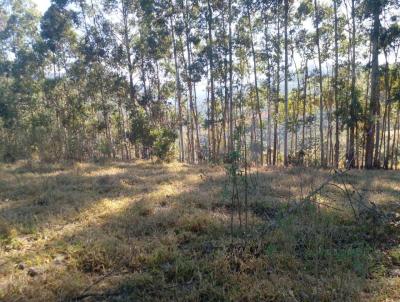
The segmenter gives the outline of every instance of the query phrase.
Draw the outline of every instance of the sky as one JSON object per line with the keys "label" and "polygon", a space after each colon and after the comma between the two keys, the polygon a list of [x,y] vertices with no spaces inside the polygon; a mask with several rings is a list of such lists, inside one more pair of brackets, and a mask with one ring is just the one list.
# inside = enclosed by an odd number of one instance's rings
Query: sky
{"label": "sky", "polygon": [[[50,5],[50,1],[52,0],[32,0],[38,7],[38,8],[42,14],[47,10]],[[319,3],[325,3],[325,4],[329,3],[330,0],[319,0]],[[391,57],[390,55],[389,61],[394,61],[394,55],[392,55]],[[312,24],[310,23],[311,24],[307,24],[304,26],[312,28]],[[380,60],[382,63],[383,59],[383,55],[380,56]],[[295,60],[298,61],[298,59],[295,54]],[[395,12],[395,14],[400,14],[400,12]],[[311,65],[314,63],[310,62]],[[205,86],[205,85],[206,84],[202,85]],[[297,2],[296,0],[295,2]],[[313,67],[312,65],[311,67]]]}
{"label": "sky", "polygon": [[50,5],[50,0],[33,0],[34,4],[35,2],[41,12],[44,13]]}

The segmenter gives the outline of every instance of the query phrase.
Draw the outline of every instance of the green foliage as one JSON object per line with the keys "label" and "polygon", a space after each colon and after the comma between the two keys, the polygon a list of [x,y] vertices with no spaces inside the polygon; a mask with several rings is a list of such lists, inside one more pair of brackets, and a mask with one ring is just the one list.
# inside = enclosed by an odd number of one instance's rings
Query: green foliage
{"label": "green foliage", "polygon": [[174,155],[174,152],[173,147],[178,136],[177,136],[176,132],[170,129],[164,128],[161,128],[157,129],[152,129],[150,135],[155,138],[155,140],[153,146],[153,151],[156,156],[160,159],[163,160],[167,160],[167,161],[172,159]]}
{"label": "green foliage", "polygon": [[296,15],[297,18],[304,18],[312,13],[313,7],[313,6],[312,2],[308,0],[305,0],[301,2],[297,10]]}
{"label": "green foliage", "polygon": [[108,141],[106,139],[102,139],[100,142],[100,144],[98,146],[98,151],[104,156],[110,156],[112,152],[112,147]]}
{"label": "green foliage", "polygon": [[154,142],[154,136],[153,138],[150,134],[151,130],[150,120],[148,119],[144,110],[140,110],[136,112],[135,113],[132,119],[130,136],[129,137],[132,142],[136,143],[140,143],[145,146],[148,147],[152,146]]}
{"label": "green foliage", "polygon": [[[208,157],[216,162],[222,157],[207,151],[223,153],[227,151],[230,134],[238,142],[237,133],[230,133],[230,125],[241,123],[240,145],[251,135],[252,139],[248,147],[247,160],[255,161],[261,153],[261,129],[250,129],[251,115],[259,106],[261,119],[266,121],[263,128],[275,137],[281,136],[283,121],[288,118],[289,137],[293,142],[291,149],[298,147],[300,127],[306,125],[306,137],[317,127],[318,105],[315,101],[319,92],[316,86],[318,76],[313,69],[316,57],[316,29],[305,24],[319,24],[322,62],[333,58],[335,36],[332,29],[333,13],[332,3],[309,0],[294,1],[288,0],[288,50],[291,57],[289,72],[289,116],[285,116],[283,97],[284,25],[284,1],[220,1],[102,0],[91,2],[87,0],[53,0],[42,16],[32,0],[0,0],[0,140],[2,156],[15,159],[39,157],[45,161],[95,159],[102,157],[129,159],[133,157],[149,158],[152,154],[164,160],[172,156],[178,126],[182,137],[180,159],[198,163]],[[334,0],[338,7],[338,36],[339,62],[337,105],[333,104],[331,67],[324,71],[323,104],[329,114],[334,111],[339,118],[340,127],[363,126],[363,114],[367,113],[363,99],[369,92],[365,81],[357,80],[357,97],[351,96],[349,86],[349,61],[352,41],[347,34],[351,13],[344,15],[344,1]],[[391,10],[398,7],[397,0],[365,0],[355,2],[357,19],[362,12],[368,18],[387,9],[386,21],[381,23],[380,46],[390,58],[397,51],[400,31],[396,16]],[[356,50],[367,60],[366,34],[369,24],[360,23],[357,28]],[[395,101],[400,98],[398,75],[393,72],[389,77],[390,98]],[[248,80],[253,63],[254,59],[258,87]],[[302,144],[310,146],[309,151],[315,150],[322,142],[309,142],[307,137]],[[357,65],[356,75],[366,79],[367,73]],[[394,109],[390,110],[391,128],[396,126]],[[281,158],[278,144],[273,157]],[[307,107],[302,118],[302,100]],[[183,130],[188,132],[188,139],[184,138]],[[360,56],[356,63],[364,63]]]}
{"label": "green foliage", "polygon": [[46,41],[47,45],[52,52],[55,52],[60,49],[60,45],[64,39],[66,39],[71,32],[71,21],[70,17],[67,12],[56,5],[52,5],[47,11],[43,17],[41,23],[41,34],[42,38]]}
{"label": "green foliage", "polygon": [[132,120],[130,136],[130,140],[135,143],[141,143],[144,147],[152,150],[152,154],[156,156],[161,160],[166,160],[168,161],[172,159],[174,155],[174,151],[173,147],[178,136],[176,132],[172,129],[161,126],[157,126],[152,124],[150,119],[144,111],[145,110],[140,110],[135,113],[135,115]]}

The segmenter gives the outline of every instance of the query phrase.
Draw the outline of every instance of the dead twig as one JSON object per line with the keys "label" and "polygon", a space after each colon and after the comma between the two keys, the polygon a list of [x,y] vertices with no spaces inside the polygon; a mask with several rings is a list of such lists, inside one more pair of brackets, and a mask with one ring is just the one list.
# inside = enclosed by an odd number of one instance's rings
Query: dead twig
{"label": "dead twig", "polygon": [[95,281],[83,290],[80,295],[74,298],[73,300],[77,301],[82,300],[88,297],[95,296],[101,296],[105,294],[88,293],[92,288],[100,283],[106,279],[112,276],[119,275],[129,274],[130,273],[126,271],[122,272],[117,272],[114,270],[113,270],[102,276],[97,280]]}

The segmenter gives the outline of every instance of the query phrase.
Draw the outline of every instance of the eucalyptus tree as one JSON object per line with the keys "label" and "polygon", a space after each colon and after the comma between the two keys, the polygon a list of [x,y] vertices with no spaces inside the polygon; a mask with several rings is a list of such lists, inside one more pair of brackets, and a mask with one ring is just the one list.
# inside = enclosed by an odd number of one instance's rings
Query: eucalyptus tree
{"label": "eucalyptus tree", "polygon": [[74,13],[60,5],[53,3],[45,13],[40,23],[41,32],[41,36],[45,44],[47,52],[52,62],[52,78],[47,80],[53,83],[53,89],[47,90],[46,97],[50,100],[55,111],[57,124],[59,131],[59,138],[64,145],[63,156],[67,158],[74,158],[79,157],[79,145],[81,142],[78,137],[77,129],[81,129],[80,124],[82,111],[76,109],[80,106],[80,102],[75,98],[76,90],[71,90],[69,86],[73,84],[68,77],[68,71],[78,52],[78,41],[77,36],[73,29],[74,21],[77,21]]}
{"label": "eucalyptus tree", "polygon": [[[137,62],[139,77],[141,83],[137,89],[141,92],[138,96],[138,102],[144,115],[148,120],[150,127],[156,128],[169,122],[169,100],[173,92],[173,81],[169,81],[171,67],[168,63],[172,55],[171,47],[172,43],[171,37],[168,29],[170,24],[169,13],[169,3],[161,1],[140,1],[137,12],[138,20],[137,24],[138,28],[138,34],[134,42],[134,61]],[[143,150],[142,155],[147,158],[151,151],[148,145],[143,145]],[[132,113],[132,119],[135,119],[135,113]],[[139,120],[142,118],[138,116]]]}
{"label": "eucalyptus tree", "polygon": [[135,66],[133,60],[133,39],[135,32],[133,29],[135,28],[137,18],[136,13],[138,6],[135,0],[104,0],[104,11],[118,20],[115,26],[115,34],[119,36],[118,50],[121,55],[122,63],[126,68],[128,74],[129,84],[129,92],[130,104],[133,108],[137,105],[136,98],[136,88],[133,79]]}
{"label": "eucalyptus tree", "polygon": [[376,148],[375,135],[377,138],[378,143],[379,141],[379,126],[377,132],[376,125],[377,127],[376,121],[379,116],[380,99],[380,85],[379,80],[380,76],[379,65],[379,45],[381,26],[380,15],[387,2],[384,0],[380,1],[366,0],[364,4],[365,16],[372,19],[372,26],[370,35],[372,51],[371,72],[371,90],[369,107],[367,120],[366,131],[365,161],[365,167],[368,169],[378,166],[378,162],[374,161],[374,151]]}
{"label": "eucalyptus tree", "polygon": [[233,48],[232,25],[233,21],[232,4],[232,0],[228,0],[228,41],[229,45],[227,46],[229,47],[228,51],[229,55],[229,151],[232,152],[234,151],[233,126],[234,125],[233,118],[234,118],[233,114],[234,110],[233,105],[234,107],[233,100]]}
{"label": "eucalyptus tree", "polygon": [[185,67],[185,71],[184,78],[187,84],[188,89],[188,126],[190,130],[190,140],[191,162],[195,162],[196,156],[199,157],[201,152],[200,140],[199,121],[195,91],[195,86],[196,82],[199,82],[203,73],[202,66],[195,53],[194,48],[200,44],[200,39],[198,33],[195,32],[195,25],[200,16],[200,8],[197,2],[186,0],[182,5],[182,22],[185,39],[186,57],[183,55]]}
{"label": "eucalyptus tree", "polygon": [[[47,133],[49,140],[57,142],[53,158],[91,158],[104,155],[128,159],[133,146],[137,156],[149,157],[158,143],[172,140],[174,131],[178,131],[179,160],[196,163],[205,158],[202,148],[208,144],[210,161],[222,160],[222,155],[235,150],[235,128],[240,127],[240,146],[249,140],[254,161],[264,165],[264,143],[268,150],[267,164],[278,164],[283,149],[283,165],[289,165],[289,153],[308,154],[323,165],[339,166],[342,139],[346,136],[346,160],[350,167],[359,165],[360,131],[365,126],[365,167],[383,167],[394,166],[399,131],[398,108],[396,101],[399,77],[397,63],[390,62],[390,58],[398,58],[398,28],[394,24],[392,7],[398,7],[398,2],[389,0],[334,0],[331,4],[317,0],[304,0],[298,3],[287,0],[203,0],[149,0],[53,0],[42,20],[31,2],[2,0],[0,12],[0,107],[2,140],[8,137],[9,145],[19,139],[38,150],[40,137]],[[356,56],[366,54],[364,32],[371,29],[371,64],[360,68],[363,59]],[[384,65],[378,66],[380,50],[385,58]],[[370,75],[372,80],[365,86],[362,80]],[[371,100],[361,107],[360,97]],[[202,124],[202,112],[207,115]],[[311,21],[315,28],[307,26]]]}
{"label": "eucalyptus tree", "polygon": [[176,104],[178,111],[179,138],[179,160],[183,163],[185,159],[184,144],[183,125],[182,102],[182,88],[180,72],[181,64],[178,55],[178,50],[176,33],[183,31],[178,29],[176,23],[179,16],[179,9],[177,5],[171,1],[169,9],[170,9],[170,16],[169,14],[170,22],[170,29],[172,41],[175,70],[175,81],[176,89],[175,87],[176,100]]}
{"label": "eucalyptus tree", "polygon": [[334,162],[333,164],[335,168],[339,168],[340,139],[339,136],[339,126],[338,103],[338,85],[339,63],[339,44],[338,39],[339,41],[338,22],[338,8],[340,5],[339,1],[333,0],[334,14],[334,52],[335,56],[334,69],[333,84],[334,92],[335,114],[335,141]]}
{"label": "eucalyptus tree", "polygon": [[274,67],[273,62],[274,45],[272,39],[273,33],[271,27],[271,23],[273,22],[273,18],[270,13],[273,2],[268,0],[261,2],[261,8],[263,32],[263,49],[260,56],[262,62],[264,62],[264,69],[266,80],[266,93],[267,119],[266,126],[267,124],[266,134],[267,156],[267,164],[270,165],[272,164],[272,121],[273,117],[272,110],[272,100],[274,96],[274,88],[272,83],[274,76]]}
{"label": "eucalyptus tree", "polygon": [[251,53],[253,61],[253,68],[254,84],[256,99],[256,111],[257,111],[260,135],[260,161],[261,167],[264,163],[264,155],[263,157],[264,149],[264,129],[262,116],[261,109],[261,105],[259,88],[257,72],[257,56],[255,48],[255,40],[253,31],[254,29],[253,21],[251,16],[254,15],[254,10],[252,6],[250,1],[245,1],[244,6],[245,4],[245,13],[247,16],[248,21],[249,37],[251,49]]}
{"label": "eucalyptus tree", "polygon": [[[391,130],[392,110],[392,106],[398,102],[398,96],[395,89],[392,88],[396,86],[396,81],[398,81],[398,57],[400,49],[400,24],[394,22],[387,27],[383,29],[381,34],[380,45],[384,55],[385,60],[384,73],[385,101],[385,111],[383,123],[382,135],[384,151],[383,154],[384,160],[383,167],[388,170],[390,159],[393,164],[391,141],[392,128]],[[389,63],[389,55],[391,51],[394,55],[394,61],[391,67]],[[395,140],[395,135],[392,139]]]}
{"label": "eucalyptus tree", "polygon": [[274,39],[275,61],[276,66],[275,71],[276,69],[275,82],[276,86],[275,91],[274,109],[273,144],[273,149],[272,164],[275,165],[277,164],[279,150],[278,152],[278,126],[279,114],[280,92],[280,83],[281,79],[280,75],[281,71],[281,17],[282,10],[281,5],[282,0],[276,0],[272,8],[272,11],[276,19],[276,33]]}
{"label": "eucalyptus tree", "polygon": [[0,13],[2,21],[0,26],[0,127],[1,153],[10,160],[22,156],[30,156],[32,150],[38,150],[41,146],[40,142],[44,138],[39,130],[48,127],[48,115],[40,99],[41,87],[43,80],[42,58],[38,52],[41,47],[41,42],[37,30],[40,15],[31,1],[16,1],[0,1],[1,6]]}
{"label": "eucalyptus tree", "polygon": [[289,15],[289,0],[284,0],[284,37],[285,59],[285,77],[284,75],[285,81],[285,114],[284,147],[284,166],[288,166],[289,162],[288,161],[288,131],[289,123],[288,119],[289,93],[288,89],[289,71],[288,48],[289,44],[288,37]]}
{"label": "eucalyptus tree", "polygon": [[207,30],[208,34],[207,39],[207,54],[209,62],[210,89],[210,114],[211,136],[211,156],[212,161],[217,161],[216,146],[216,109],[215,86],[214,78],[215,76],[214,51],[213,32],[214,25],[213,6],[212,0],[206,0],[206,8],[204,11],[207,24]]}
{"label": "eucalyptus tree", "polygon": [[322,21],[322,15],[323,11],[319,5],[318,0],[314,0],[314,16],[315,36],[315,40],[317,48],[318,61],[319,81],[319,115],[320,119],[319,124],[320,149],[320,155],[321,165],[325,167],[325,154],[324,133],[324,115],[323,92],[323,87],[322,64],[321,50],[320,31],[320,24]]}
{"label": "eucalyptus tree", "polygon": [[347,168],[354,168],[356,163],[355,160],[355,139],[356,131],[358,120],[357,112],[359,111],[359,107],[358,96],[356,90],[356,30],[356,13],[355,0],[351,0],[351,49],[351,98],[349,111],[350,113],[348,121],[349,129],[349,148],[347,154]]}
{"label": "eucalyptus tree", "polygon": [[303,103],[302,110],[302,131],[301,148],[302,152],[305,152],[306,146],[306,128],[308,119],[306,115],[307,111],[307,97],[309,74],[309,63],[312,59],[312,55],[313,45],[311,33],[306,29],[301,27],[301,24],[307,20],[312,12],[312,6],[311,2],[303,1],[299,6],[295,14],[295,25],[300,29],[296,32],[295,41],[295,45],[297,53],[299,54],[302,60],[303,80],[303,86],[302,99]]}

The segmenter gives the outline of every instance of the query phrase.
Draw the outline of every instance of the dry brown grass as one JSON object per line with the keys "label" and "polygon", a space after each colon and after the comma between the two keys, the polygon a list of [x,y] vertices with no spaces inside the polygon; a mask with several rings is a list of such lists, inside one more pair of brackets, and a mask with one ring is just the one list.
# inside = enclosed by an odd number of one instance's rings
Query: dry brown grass
{"label": "dry brown grass", "polygon": [[[227,193],[229,186],[224,168],[203,166],[194,167],[182,164],[118,163],[99,165],[84,163],[69,165],[28,165],[22,163],[0,166],[0,301],[73,301],[77,298],[86,301],[355,301],[398,301],[400,280],[390,272],[400,265],[400,249],[396,246],[398,233],[394,227],[381,226],[371,233],[372,226],[355,222],[347,205],[337,188],[330,188],[317,202],[334,204],[344,212],[308,203],[292,213],[288,209],[328,176],[328,171],[295,168],[253,171],[251,182],[249,232],[244,237],[238,227],[239,222],[236,215],[234,222],[236,231],[233,238],[230,233],[230,203]],[[400,174],[394,172],[363,172],[353,171],[348,178],[364,196],[386,210],[399,211]]]}

